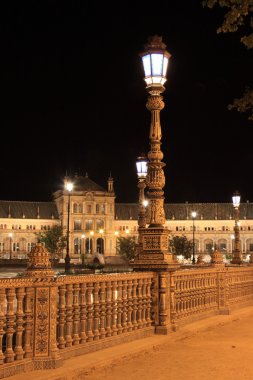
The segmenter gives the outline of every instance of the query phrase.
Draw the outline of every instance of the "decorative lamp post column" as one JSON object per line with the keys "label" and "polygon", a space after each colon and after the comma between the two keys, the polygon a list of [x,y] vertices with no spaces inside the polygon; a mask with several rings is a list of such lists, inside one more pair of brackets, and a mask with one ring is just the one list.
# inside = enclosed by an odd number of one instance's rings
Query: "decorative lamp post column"
{"label": "decorative lamp post column", "polygon": [[196,211],[194,211],[191,213],[193,224],[193,240],[192,255],[192,264],[195,264],[196,261],[195,256],[195,219],[197,214]]}
{"label": "decorative lamp post column", "polygon": [[166,269],[170,265],[179,265],[174,256],[169,250],[169,232],[165,227],[164,196],[163,188],[165,185],[165,178],[163,169],[165,165],[162,161],[163,155],[161,148],[161,141],[162,135],[160,121],[160,112],[164,107],[163,99],[161,95],[165,90],[164,85],[167,79],[166,75],[169,62],[170,55],[166,49],[166,45],[162,42],[162,38],[158,36],[153,36],[149,38],[148,42],[145,46],[145,50],[141,55],[145,74],[144,79],[146,83],[146,89],[148,93],[148,100],[146,106],[151,113],[151,120],[149,137],[150,143],[150,150],[148,153],[147,174],[145,182],[148,189],[149,207],[149,214],[148,227],[143,229],[142,235],[143,245],[142,252],[138,252],[133,264],[133,266],[137,268],[155,270]]}
{"label": "decorative lamp post column", "polygon": [[71,192],[73,189],[73,183],[69,182],[67,182],[65,187],[68,192],[68,196],[67,221],[67,244],[66,248],[65,265],[65,272],[69,272],[70,270],[70,263],[69,246],[69,228],[70,210],[70,196]]}
{"label": "decorative lamp post column", "polygon": [[239,192],[235,192],[233,196],[232,197],[233,204],[235,212],[235,217],[234,236],[234,242],[233,257],[231,261],[232,264],[238,264],[238,265],[242,264],[242,255],[240,245],[240,240],[239,223],[238,225],[239,219],[240,197],[240,196]]}

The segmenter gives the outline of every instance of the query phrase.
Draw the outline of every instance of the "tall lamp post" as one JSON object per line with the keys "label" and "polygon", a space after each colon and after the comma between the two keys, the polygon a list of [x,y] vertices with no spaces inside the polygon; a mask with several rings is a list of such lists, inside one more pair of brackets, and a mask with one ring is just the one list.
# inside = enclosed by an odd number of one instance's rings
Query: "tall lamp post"
{"label": "tall lamp post", "polygon": [[235,212],[235,217],[234,236],[234,242],[233,257],[231,261],[232,264],[238,264],[238,265],[242,264],[242,255],[240,247],[240,240],[239,223],[238,225],[239,219],[240,197],[240,195],[238,191],[236,191],[233,195],[232,197],[233,205]]}
{"label": "tall lamp post", "polygon": [[138,181],[139,197],[139,201],[138,222],[138,249],[141,250],[142,248],[142,233],[146,226],[145,208],[144,191],[146,186],[145,179],[146,181],[147,171],[147,158],[143,155],[139,157],[138,156],[136,163]]}
{"label": "tall lamp post", "polygon": [[67,217],[67,244],[66,248],[65,265],[65,272],[69,272],[70,270],[70,263],[69,246],[69,228],[70,210],[70,196],[71,192],[73,189],[73,183],[69,182],[67,182],[65,186],[65,187],[68,192],[68,200]]}
{"label": "tall lamp post", "polygon": [[192,251],[193,255],[192,260],[192,264],[195,264],[196,260],[195,259],[195,219],[197,214],[196,211],[192,211],[191,216],[192,216],[193,226],[193,244]]}
{"label": "tall lamp post", "polygon": [[146,106],[151,113],[151,120],[149,136],[150,146],[150,151],[148,152],[147,175],[145,181],[148,191],[149,205],[148,227],[141,230],[143,246],[142,250],[138,252],[133,264],[134,268],[148,269],[153,270],[167,269],[169,265],[179,265],[174,256],[169,250],[169,231],[165,227],[164,194],[163,188],[165,185],[165,178],[163,169],[165,165],[162,161],[163,155],[161,148],[161,139],[162,137],[160,119],[160,112],[164,107],[163,97],[161,95],[165,90],[164,85],[167,79],[167,71],[170,55],[161,37],[156,35],[149,38],[148,42],[144,47],[144,51],[141,55],[144,71],[144,79],[146,83],[146,89],[148,93],[148,100]]}

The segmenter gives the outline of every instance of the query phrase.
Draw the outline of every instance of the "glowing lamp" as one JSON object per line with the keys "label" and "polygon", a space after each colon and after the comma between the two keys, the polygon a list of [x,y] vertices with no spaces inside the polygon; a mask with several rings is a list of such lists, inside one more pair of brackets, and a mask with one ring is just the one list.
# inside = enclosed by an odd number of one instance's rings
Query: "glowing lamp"
{"label": "glowing lamp", "polygon": [[240,204],[240,199],[241,197],[238,191],[236,191],[232,197],[233,205],[235,208],[239,208]]}
{"label": "glowing lamp", "polygon": [[138,157],[136,162],[137,174],[138,178],[143,179],[145,179],[147,175],[147,160],[145,156],[140,156],[142,157]]}
{"label": "glowing lamp", "polygon": [[73,183],[69,182],[67,182],[65,188],[66,186],[66,190],[70,192],[73,190]]}
{"label": "glowing lamp", "polygon": [[144,79],[148,87],[163,87],[163,86],[167,79],[166,74],[167,76],[167,72],[169,61],[170,55],[166,49],[166,45],[162,42],[162,38],[156,35],[149,38],[148,42],[145,46],[145,51],[141,54],[145,76]]}

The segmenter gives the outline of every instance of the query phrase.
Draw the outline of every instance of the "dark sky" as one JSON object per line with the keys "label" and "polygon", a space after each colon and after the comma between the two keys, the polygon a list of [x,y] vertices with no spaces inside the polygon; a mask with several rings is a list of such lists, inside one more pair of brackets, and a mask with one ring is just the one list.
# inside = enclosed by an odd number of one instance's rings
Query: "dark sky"
{"label": "dark sky", "polygon": [[161,114],[166,181],[165,194],[166,202],[230,202],[233,192],[238,189],[242,196],[242,201],[253,201],[253,166],[252,133],[253,123],[248,121],[246,115],[227,110],[227,105],[236,97],[240,97],[246,85],[253,86],[253,52],[246,49],[240,42],[240,34],[217,34],[216,30],[222,20],[223,11],[218,8],[211,10],[203,8],[199,0],[184,1],[156,1],[151,7],[145,2],[119,2],[116,6],[108,2],[75,0],[66,2],[45,1],[5,2],[1,6],[1,119],[1,176],[0,199],[13,200],[47,201],[51,199],[53,192],[61,187],[64,173],[88,173],[90,178],[105,187],[110,170],[115,180],[116,202],[137,202],[138,196],[135,160],[139,153],[149,149],[149,137],[150,114],[146,107],[147,96],[139,54],[150,35],[158,34],[162,37],[172,55],[164,96],[165,108]]}

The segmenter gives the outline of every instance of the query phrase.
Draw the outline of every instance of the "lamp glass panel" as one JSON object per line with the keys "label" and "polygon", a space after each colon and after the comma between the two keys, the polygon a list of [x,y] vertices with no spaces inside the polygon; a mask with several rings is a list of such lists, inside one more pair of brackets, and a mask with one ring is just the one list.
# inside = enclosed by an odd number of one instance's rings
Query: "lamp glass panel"
{"label": "lamp glass panel", "polygon": [[150,58],[150,54],[148,54],[142,57],[143,64],[145,75],[145,77],[147,77],[151,76],[151,67]]}
{"label": "lamp glass panel", "polygon": [[137,173],[138,177],[146,177],[147,171],[147,162],[145,161],[138,161],[137,163],[136,161]]}
{"label": "lamp glass panel", "polygon": [[153,53],[152,55],[151,53],[152,71],[152,76],[162,76],[163,70],[163,54],[159,53]]}
{"label": "lamp glass panel", "polygon": [[232,197],[234,207],[239,207],[240,203],[240,195],[236,195]]}
{"label": "lamp glass panel", "polygon": [[164,77],[166,77],[168,65],[168,58],[166,57],[164,57],[163,64],[163,73],[162,73]]}

